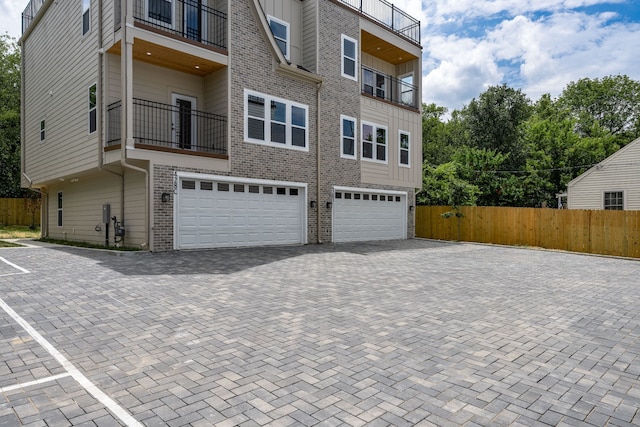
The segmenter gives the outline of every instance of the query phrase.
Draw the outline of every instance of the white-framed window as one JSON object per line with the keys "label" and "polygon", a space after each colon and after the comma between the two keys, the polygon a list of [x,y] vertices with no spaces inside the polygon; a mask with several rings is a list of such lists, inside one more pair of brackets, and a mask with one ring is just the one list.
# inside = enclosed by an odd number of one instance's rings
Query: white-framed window
{"label": "white-framed window", "polygon": [[90,1],[92,0],[82,0],[82,35],[83,35],[87,34],[90,30]]}
{"label": "white-framed window", "polygon": [[268,16],[269,25],[276,41],[286,59],[289,60],[290,58],[290,28],[289,23],[278,19],[272,16]]}
{"label": "white-framed window", "polygon": [[357,159],[357,147],[356,143],[357,139],[357,122],[355,118],[343,115],[341,115],[340,118],[341,140],[341,158]]}
{"label": "white-framed window", "polygon": [[370,95],[380,98],[387,99],[387,94],[386,92],[387,88],[387,80],[389,80],[387,76],[377,71],[367,68],[363,68],[363,92]]}
{"label": "white-framed window", "polygon": [[40,121],[40,141],[44,141],[45,139],[46,122],[44,119]]}
{"label": "white-framed window", "polygon": [[57,226],[62,228],[63,224],[63,193],[58,191],[57,196]]}
{"label": "white-framed window", "polygon": [[342,58],[341,65],[341,72],[342,76],[357,81],[357,70],[358,66],[357,57],[357,41],[343,34],[341,36],[341,54]]}
{"label": "white-framed window", "polygon": [[387,148],[388,150],[387,137],[388,131],[387,127],[375,124],[364,122],[362,122],[361,133],[362,142],[361,151],[361,158],[364,160],[368,160],[387,164]]}
{"label": "white-framed window", "polygon": [[416,107],[415,98],[415,88],[413,84],[414,80],[413,72],[406,74],[399,77],[399,84],[400,102],[405,105]]}
{"label": "white-framed window", "polygon": [[246,142],[262,144],[299,150],[308,151],[308,106],[306,105],[245,89],[244,94],[245,115],[244,138]]}
{"label": "white-framed window", "polygon": [[612,191],[610,192],[604,192],[603,197],[603,210],[624,210],[624,191]]}
{"label": "white-framed window", "polygon": [[89,87],[88,94],[88,123],[89,133],[94,133],[97,129],[97,86],[98,85],[94,84]]}
{"label": "white-framed window", "polygon": [[404,167],[410,167],[410,133],[405,131],[399,130],[399,166]]}

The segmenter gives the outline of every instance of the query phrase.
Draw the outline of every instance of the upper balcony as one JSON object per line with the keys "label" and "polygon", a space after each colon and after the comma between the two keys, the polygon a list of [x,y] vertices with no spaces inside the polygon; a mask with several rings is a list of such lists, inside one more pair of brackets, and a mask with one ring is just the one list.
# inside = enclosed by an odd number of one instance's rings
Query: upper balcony
{"label": "upper balcony", "polygon": [[[188,154],[227,159],[226,117],[192,109],[192,103],[187,99],[177,100],[177,105],[170,105],[152,101],[133,98],[133,136],[136,148],[182,154]],[[110,147],[119,147],[121,142],[121,102],[118,101],[107,106],[106,150]]]}
{"label": "upper balcony", "polygon": [[[136,26],[154,32],[192,44],[198,45],[225,52],[227,48],[227,13],[209,6],[202,0],[133,0],[133,15]],[[114,6],[115,22],[115,29],[119,30],[121,23],[121,0],[116,0]]]}
{"label": "upper balcony", "polygon": [[384,0],[333,0],[344,4],[357,11],[361,14],[418,45],[421,43],[420,26],[420,21],[414,18],[404,11]]}
{"label": "upper balcony", "polygon": [[418,87],[413,84],[413,73],[399,78],[384,73],[364,65],[361,65],[361,77],[362,84],[361,91],[363,95],[375,98],[394,104],[416,110],[419,109]]}

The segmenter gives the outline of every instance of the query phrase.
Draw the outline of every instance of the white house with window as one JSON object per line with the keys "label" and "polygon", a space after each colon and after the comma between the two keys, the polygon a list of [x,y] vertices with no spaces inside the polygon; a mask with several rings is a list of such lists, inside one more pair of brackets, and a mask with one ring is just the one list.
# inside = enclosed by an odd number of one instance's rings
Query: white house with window
{"label": "white house with window", "polygon": [[567,190],[568,209],[627,210],[640,210],[640,138],[638,138],[573,180],[568,183]]}

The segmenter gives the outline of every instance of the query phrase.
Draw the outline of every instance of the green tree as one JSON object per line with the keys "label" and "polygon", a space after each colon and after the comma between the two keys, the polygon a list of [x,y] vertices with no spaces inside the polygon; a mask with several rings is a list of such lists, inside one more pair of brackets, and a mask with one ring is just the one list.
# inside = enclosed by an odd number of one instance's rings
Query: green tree
{"label": "green tree", "polygon": [[462,115],[469,138],[469,144],[478,148],[492,150],[509,156],[504,163],[505,169],[517,170],[524,165],[526,157],[526,148],[524,144],[522,132],[522,124],[530,117],[532,109],[530,101],[522,91],[511,88],[504,84],[503,85],[490,87],[476,99],[474,98],[462,111]]}
{"label": "green tree", "polygon": [[616,75],[597,79],[585,78],[569,83],[560,96],[559,101],[562,106],[568,109],[577,122],[576,130],[582,137],[592,137],[601,130],[620,139],[624,145],[640,135],[640,82],[631,79],[625,75]]}
{"label": "green tree", "polygon": [[6,34],[0,36],[0,175],[0,197],[23,197],[27,192],[20,188],[20,59],[20,53],[15,41]]}

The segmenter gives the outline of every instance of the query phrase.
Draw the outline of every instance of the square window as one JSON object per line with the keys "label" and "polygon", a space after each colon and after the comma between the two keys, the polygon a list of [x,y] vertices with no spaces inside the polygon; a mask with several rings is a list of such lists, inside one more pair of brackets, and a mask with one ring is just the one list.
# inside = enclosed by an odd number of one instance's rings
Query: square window
{"label": "square window", "polygon": [[335,198],[337,199],[341,199],[342,197],[342,193],[340,192],[336,192],[335,194]]}
{"label": "square window", "polygon": [[234,192],[245,192],[245,185],[243,184],[234,184],[233,189],[234,187]]}
{"label": "square window", "polygon": [[257,185],[249,185],[249,193],[259,193],[260,187]]}
{"label": "square window", "polygon": [[604,202],[603,206],[605,210],[624,210],[624,193],[621,191],[614,192],[604,192]]}
{"label": "square window", "polygon": [[220,192],[226,192],[230,191],[230,187],[228,183],[217,183],[217,190]]}
{"label": "square window", "polygon": [[364,123],[362,125],[362,158],[383,163],[387,163],[387,128],[379,125]]}
{"label": "square window", "polygon": [[386,200],[386,196],[384,195],[380,195],[379,198],[380,201],[384,201]]}
{"label": "square window", "polygon": [[368,194],[363,194],[363,200],[368,200],[370,199],[370,195]]}
{"label": "square window", "polygon": [[296,188],[293,188],[289,189],[289,195],[294,196],[298,196],[299,194],[299,190]]}
{"label": "square window", "polygon": [[213,183],[211,182],[202,181],[204,182],[200,182],[200,189],[206,191],[212,191],[213,189]]}
{"label": "square window", "polygon": [[182,189],[191,190],[195,190],[196,188],[196,182],[191,180],[183,180],[182,183],[181,187]]}
{"label": "square window", "polygon": [[352,198],[352,194],[350,193],[346,193],[344,194],[345,198],[346,199],[350,199]]}
{"label": "square window", "polygon": [[354,194],[354,199],[356,200],[360,200],[361,198],[361,194],[357,193]]}
{"label": "square window", "polygon": [[371,195],[371,200],[376,201],[378,200],[378,195]]}
{"label": "square window", "polygon": [[276,190],[276,193],[279,195],[286,195],[286,188],[280,187],[279,186]]}
{"label": "square window", "polygon": [[263,187],[263,194],[273,194],[273,187],[268,186],[264,186],[266,187]]}

